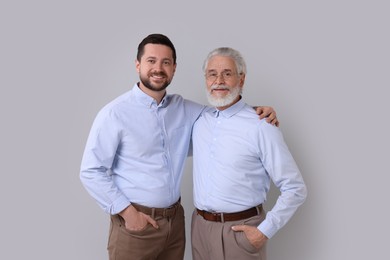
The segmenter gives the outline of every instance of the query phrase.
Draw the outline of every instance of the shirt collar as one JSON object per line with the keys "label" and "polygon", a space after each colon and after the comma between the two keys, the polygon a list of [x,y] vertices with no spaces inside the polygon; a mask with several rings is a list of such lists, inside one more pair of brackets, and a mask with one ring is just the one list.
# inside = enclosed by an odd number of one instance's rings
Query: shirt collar
{"label": "shirt collar", "polygon": [[219,117],[221,115],[226,118],[230,118],[231,117],[237,113],[244,107],[246,103],[240,97],[240,100],[231,106],[226,109],[221,111],[216,108],[214,108],[213,113],[215,117]]}
{"label": "shirt collar", "polygon": [[140,83],[136,83],[133,88],[134,97],[135,97],[137,101],[146,106],[150,108],[150,107],[154,106],[161,107],[165,107],[168,105],[170,98],[170,96],[166,94],[158,106],[156,100],[145,93],[140,89],[138,85]]}

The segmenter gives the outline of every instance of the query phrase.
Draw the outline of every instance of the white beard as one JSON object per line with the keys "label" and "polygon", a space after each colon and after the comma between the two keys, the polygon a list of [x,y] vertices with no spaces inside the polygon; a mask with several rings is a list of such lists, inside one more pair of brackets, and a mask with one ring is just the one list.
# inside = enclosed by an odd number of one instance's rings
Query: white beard
{"label": "white beard", "polygon": [[[210,92],[209,92],[206,87],[206,93],[208,101],[212,106],[217,107],[224,107],[232,104],[242,93],[242,88],[238,87],[239,86],[235,87],[232,88],[225,85],[212,85],[211,88]],[[227,95],[223,97],[216,97],[211,94],[212,90],[215,89],[219,89],[217,88],[224,89],[229,89],[229,91]]]}

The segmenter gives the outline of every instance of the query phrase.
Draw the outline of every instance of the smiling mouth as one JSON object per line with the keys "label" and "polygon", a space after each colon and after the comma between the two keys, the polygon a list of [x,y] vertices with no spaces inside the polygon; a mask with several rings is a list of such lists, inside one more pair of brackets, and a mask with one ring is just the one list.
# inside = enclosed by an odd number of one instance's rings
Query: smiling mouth
{"label": "smiling mouth", "polygon": [[163,73],[153,73],[152,75],[151,73],[151,78],[157,79],[158,80],[165,79],[167,76]]}
{"label": "smiling mouth", "polygon": [[216,91],[217,92],[222,92],[230,90],[226,88],[215,88],[210,91],[212,92]]}
{"label": "smiling mouth", "polygon": [[163,76],[153,75],[150,77],[150,80],[158,84],[160,84],[166,81],[166,77]]}
{"label": "smiling mouth", "polygon": [[162,76],[153,75],[152,78],[158,79],[162,79],[166,77]]}

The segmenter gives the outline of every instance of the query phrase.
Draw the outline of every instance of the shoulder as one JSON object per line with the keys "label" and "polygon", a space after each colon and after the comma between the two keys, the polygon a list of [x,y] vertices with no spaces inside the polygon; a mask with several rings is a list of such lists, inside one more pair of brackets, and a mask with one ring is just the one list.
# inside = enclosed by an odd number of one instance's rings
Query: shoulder
{"label": "shoulder", "polygon": [[106,118],[113,117],[119,113],[124,107],[128,107],[131,102],[130,101],[130,91],[127,92],[117,97],[111,101],[101,108],[97,115],[97,118]]}
{"label": "shoulder", "polygon": [[259,115],[257,114],[255,109],[251,106],[247,104],[246,104],[238,111],[237,115],[241,118],[257,125],[260,125],[266,123],[265,119],[259,119]]}
{"label": "shoulder", "polygon": [[180,95],[176,94],[172,94],[170,95],[169,96],[170,101],[169,105],[171,108],[178,109],[184,109],[186,113],[195,114],[199,115],[200,113],[206,106],[203,105],[193,101],[184,98]]}
{"label": "shoulder", "polygon": [[205,107],[205,106],[191,100],[183,98],[181,95],[177,94],[169,94],[168,97],[170,98],[171,102],[175,103],[179,103],[184,105],[194,107],[201,108]]}
{"label": "shoulder", "polygon": [[255,125],[259,132],[266,134],[276,133],[277,135],[280,131],[281,130],[279,128],[267,122],[265,118],[261,119],[259,117],[255,110],[252,106],[246,104],[240,111],[238,114],[244,121],[247,121],[254,125]]}

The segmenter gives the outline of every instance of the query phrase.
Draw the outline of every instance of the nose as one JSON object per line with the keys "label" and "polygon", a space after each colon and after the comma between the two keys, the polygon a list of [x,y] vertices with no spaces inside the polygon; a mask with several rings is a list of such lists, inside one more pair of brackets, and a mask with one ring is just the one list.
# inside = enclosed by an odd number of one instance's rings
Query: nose
{"label": "nose", "polygon": [[224,84],[225,83],[224,78],[222,73],[221,73],[217,75],[215,82],[215,84],[219,84],[217,85]]}
{"label": "nose", "polygon": [[154,71],[156,72],[160,72],[163,71],[163,63],[161,62],[156,61],[150,68]]}
{"label": "nose", "polygon": [[160,71],[162,70],[162,63],[158,62],[156,62],[154,68],[155,70]]}

